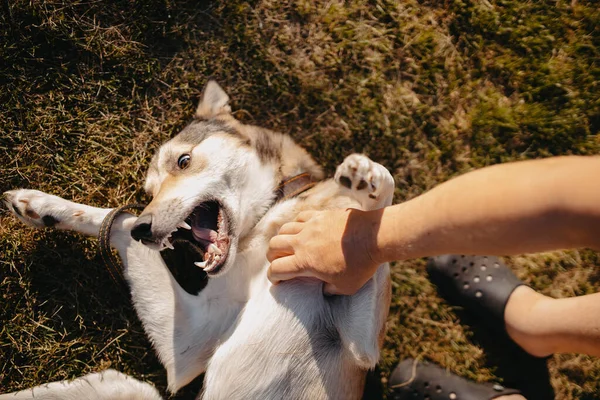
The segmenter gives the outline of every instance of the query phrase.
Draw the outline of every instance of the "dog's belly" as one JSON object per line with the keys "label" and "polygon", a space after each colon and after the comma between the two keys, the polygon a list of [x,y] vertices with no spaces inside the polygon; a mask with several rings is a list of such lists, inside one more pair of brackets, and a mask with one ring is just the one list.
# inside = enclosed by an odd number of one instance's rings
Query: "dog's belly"
{"label": "dog's belly", "polygon": [[216,351],[209,364],[205,378],[204,399],[346,399],[361,398],[364,372],[357,368],[348,356],[344,354],[340,338],[332,318],[332,304],[322,295],[322,284],[314,282],[293,281],[274,286],[266,285],[267,289],[256,294],[247,304],[232,334]]}

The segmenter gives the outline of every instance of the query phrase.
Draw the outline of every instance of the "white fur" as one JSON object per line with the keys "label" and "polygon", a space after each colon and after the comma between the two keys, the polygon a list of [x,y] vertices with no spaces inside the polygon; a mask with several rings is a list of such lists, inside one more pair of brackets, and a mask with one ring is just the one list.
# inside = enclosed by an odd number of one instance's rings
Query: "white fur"
{"label": "white fur", "polygon": [[[326,297],[322,292],[322,283],[314,280],[294,280],[274,286],[267,280],[268,263],[266,256],[271,226],[293,215],[302,203],[295,198],[272,206],[277,166],[261,161],[258,156],[224,136],[214,135],[192,148],[182,148],[182,143],[169,142],[160,149],[158,162],[167,162],[169,155],[189,152],[193,161],[204,160],[206,167],[193,176],[165,185],[166,174],[159,169],[150,173],[146,186],[155,196],[149,208],[166,232],[171,230],[203,199],[218,199],[230,212],[236,229],[226,267],[220,275],[210,278],[206,287],[197,295],[188,294],[176,282],[158,252],[133,240],[130,231],[137,218],[125,214],[117,218],[112,229],[111,242],[122,258],[135,309],[167,373],[169,390],[175,392],[205,371],[203,399],[325,399],[352,399],[361,397],[365,370],[373,368],[379,359],[379,339],[387,312],[389,268],[384,263],[372,279],[355,295]],[[341,196],[357,208],[374,209],[391,204],[394,185],[392,177],[385,168],[361,155],[351,155],[338,169],[335,181],[324,182],[314,189],[314,199]],[[31,216],[52,216],[60,221],[55,227],[97,236],[102,220],[110,210],[85,206],[34,190],[17,190],[5,193],[6,203],[11,210],[18,208],[23,222],[37,227],[44,226],[40,219]],[[148,390],[142,384],[115,371],[79,378],[93,383],[86,387],[80,379],[69,383],[54,383],[33,389],[37,398],[116,398],[109,394],[119,390]],[[350,190],[337,183],[343,174],[353,181]],[[216,94],[218,110],[228,107],[221,94]],[[367,190],[356,190],[361,179],[369,183]],[[158,398],[153,391],[147,398]]]}
{"label": "white fur", "polygon": [[[130,229],[137,218],[123,214],[113,225],[111,242],[117,249],[124,262],[135,308],[167,372],[169,389],[174,392],[205,371],[204,398],[279,398],[291,396],[295,398],[349,398],[360,397],[362,381],[344,381],[354,376],[357,369],[373,368],[379,358],[378,333],[381,328],[377,322],[381,312],[378,308],[380,282],[388,273],[388,265],[382,265],[376,275],[354,296],[324,297],[321,284],[314,281],[291,281],[273,287],[266,278],[267,261],[265,257],[269,238],[258,239],[245,251],[237,254],[235,265],[227,274],[211,279],[205,289],[196,296],[183,292],[164,264],[158,252],[131,239]],[[51,215],[60,220],[59,227],[97,235],[101,221],[109,211],[73,203],[32,189],[7,192],[9,207],[22,206],[20,220],[38,227],[41,223],[26,216],[27,206],[40,215]],[[261,221],[257,229],[295,207],[296,199],[275,206]],[[383,187],[386,205],[390,203],[393,187],[388,173],[376,182]],[[367,197],[367,191],[360,192],[336,186],[342,192],[347,191],[355,196],[361,204],[375,201]],[[313,338],[331,333],[331,347],[320,344]],[[369,161],[372,169],[384,170],[381,166]],[[248,187],[259,185],[259,181],[247,183]],[[244,191],[244,196],[251,196],[251,191]]]}
{"label": "white fur", "polygon": [[14,393],[8,394],[0,395],[0,400],[23,400],[27,399],[46,400],[158,400],[163,399],[156,389],[150,385],[136,380],[122,373],[110,369],[99,373],[93,373],[79,378],[72,381],[63,381],[50,383],[30,389]]}

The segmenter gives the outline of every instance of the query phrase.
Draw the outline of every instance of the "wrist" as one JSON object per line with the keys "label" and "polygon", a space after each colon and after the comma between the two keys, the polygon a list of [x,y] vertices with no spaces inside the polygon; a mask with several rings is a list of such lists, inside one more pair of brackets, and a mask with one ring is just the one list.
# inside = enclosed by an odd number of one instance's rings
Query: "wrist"
{"label": "wrist", "polygon": [[431,233],[438,231],[439,227],[435,222],[439,216],[432,205],[430,199],[418,197],[403,203],[391,206],[375,211],[380,213],[370,216],[377,221],[372,223],[373,240],[371,242],[371,251],[375,260],[380,263],[417,258],[429,255],[437,245],[435,235]]}
{"label": "wrist", "polygon": [[386,259],[385,255],[380,246],[379,239],[379,235],[383,220],[384,209],[379,209],[377,210],[364,211],[361,215],[361,226],[366,229],[365,248],[369,262],[377,266],[390,260]]}

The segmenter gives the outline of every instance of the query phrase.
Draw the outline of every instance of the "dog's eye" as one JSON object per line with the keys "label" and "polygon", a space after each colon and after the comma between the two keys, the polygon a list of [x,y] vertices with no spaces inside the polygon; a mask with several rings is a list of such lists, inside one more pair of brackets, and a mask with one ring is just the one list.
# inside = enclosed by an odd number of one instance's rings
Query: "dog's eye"
{"label": "dog's eye", "polygon": [[178,165],[180,169],[184,169],[188,167],[190,162],[191,158],[189,154],[185,154],[181,156],[180,156],[178,160]]}

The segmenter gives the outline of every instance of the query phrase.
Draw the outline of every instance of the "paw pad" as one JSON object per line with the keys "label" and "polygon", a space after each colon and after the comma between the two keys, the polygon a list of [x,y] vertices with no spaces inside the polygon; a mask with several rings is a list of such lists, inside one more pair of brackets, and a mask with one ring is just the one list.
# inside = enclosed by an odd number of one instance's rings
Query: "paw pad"
{"label": "paw pad", "polygon": [[387,169],[381,165],[372,161],[367,157],[361,154],[352,154],[346,158],[342,164],[337,169],[335,179],[340,185],[352,190],[364,193],[360,196],[368,195],[368,199],[380,201],[382,192],[385,199],[392,197],[394,186],[393,178]]}
{"label": "paw pad", "polygon": [[51,208],[55,206],[58,198],[39,191],[33,190],[20,189],[6,192],[3,194],[5,206],[23,222],[34,227],[53,227],[60,222],[59,219],[51,215]]}

